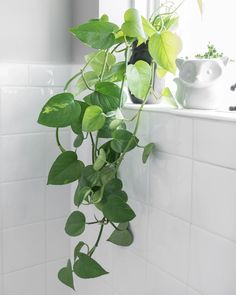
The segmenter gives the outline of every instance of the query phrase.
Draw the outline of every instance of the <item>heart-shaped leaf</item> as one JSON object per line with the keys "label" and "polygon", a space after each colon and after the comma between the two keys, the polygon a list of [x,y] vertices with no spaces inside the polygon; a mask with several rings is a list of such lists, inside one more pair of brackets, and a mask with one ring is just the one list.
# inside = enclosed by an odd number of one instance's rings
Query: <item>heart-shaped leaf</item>
{"label": "heart-shaped leaf", "polygon": [[61,269],[58,273],[58,278],[62,283],[71,288],[74,290],[74,288],[73,274],[72,267],[71,262],[72,261],[68,260],[67,266]]}
{"label": "heart-shaped leaf", "polygon": [[84,168],[84,166],[83,162],[82,162],[77,159],[77,154],[71,151],[67,151],[60,154],[53,164],[50,170],[48,178],[48,184],[59,185],[67,184],[79,179]]}
{"label": "heart-shaped leaf", "polygon": [[160,66],[164,69],[174,74],[175,74],[176,70],[176,59],[182,48],[182,43],[180,38],[175,34],[169,31],[164,31],[161,33],[152,35],[149,42],[149,51],[151,55],[156,62]]}
{"label": "heart-shaped leaf", "polygon": [[75,102],[74,97],[71,93],[62,93],[54,96],[50,99],[48,101],[43,107],[38,119],[38,123],[49,127],[55,127],[57,128],[62,127],[66,127],[70,125],[79,117],[81,110],[80,105]]}
{"label": "heart-shaped leaf", "polygon": [[124,152],[125,151],[127,152],[131,150],[136,147],[139,141],[137,137],[134,137],[132,133],[126,130],[118,129],[119,130],[115,130],[112,134],[113,139],[111,142],[111,147],[115,152],[120,153]]}
{"label": "heart-shaped leaf", "polygon": [[128,223],[122,223],[124,224],[119,224],[118,229],[114,230],[110,237],[109,237],[107,241],[108,241],[119,246],[121,246],[125,247],[130,246],[133,242],[133,235],[129,228]]}
{"label": "heart-shaped leaf", "polygon": [[127,73],[127,79],[129,88],[132,94],[136,97],[140,99],[144,99],[147,97],[150,86],[152,76],[151,69],[150,65],[147,62],[143,61],[137,61],[134,65],[130,64],[127,68],[126,75]]}
{"label": "heart-shaped leaf", "polygon": [[84,137],[83,132],[79,132],[77,136],[74,141],[73,146],[76,148],[80,147],[82,144],[84,140]]}
{"label": "heart-shaped leaf", "polygon": [[88,107],[85,112],[82,123],[82,127],[83,131],[90,132],[96,131],[102,128],[105,122],[105,117],[103,113],[103,110],[98,106],[93,105]]}
{"label": "heart-shaped leaf", "polygon": [[79,207],[87,196],[91,193],[91,189],[88,187],[87,186],[81,187],[80,184],[77,187],[76,192],[75,190],[74,200],[74,204],[78,207]]}
{"label": "heart-shaped leaf", "polygon": [[74,267],[74,271],[77,276],[84,279],[96,278],[97,277],[108,274],[108,272],[99,264],[93,259],[89,256],[83,253],[79,253],[78,255],[79,259],[75,262]]}
{"label": "heart-shaped leaf", "polygon": [[94,21],[83,24],[71,29],[71,33],[77,37],[81,41],[86,44],[93,48],[98,49],[107,49],[111,47],[115,42],[115,37],[114,32],[118,31],[119,27],[118,26],[114,24],[109,22],[98,21]]}
{"label": "heart-shaped leaf", "polygon": [[153,150],[155,146],[155,145],[154,143],[150,143],[144,147],[143,155],[142,156],[142,160],[144,164],[147,162],[148,158]]}
{"label": "heart-shaped leaf", "polygon": [[68,235],[73,237],[81,235],[84,232],[85,228],[85,224],[86,220],[84,215],[82,212],[78,211],[73,211],[67,220],[65,227],[65,230]]}

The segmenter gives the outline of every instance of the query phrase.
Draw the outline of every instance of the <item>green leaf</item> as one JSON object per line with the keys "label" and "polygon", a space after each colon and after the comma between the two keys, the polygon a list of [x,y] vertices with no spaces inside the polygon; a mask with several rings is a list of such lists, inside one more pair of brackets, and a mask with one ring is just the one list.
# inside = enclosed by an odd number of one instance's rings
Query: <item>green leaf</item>
{"label": "green leaf", "polygon": [[83,170],[82,175],[80,179],[80,183],[81,187],[87,186],[88,187],[93,188],[95,186],[101,186],[100,176],[100,172],[96,171],[93,169],[93,165],[88,165],[90,166],[86,166]]}
{"label": "green leaf", "polygon": [[127,152],[131,150],[136,147],[139,141],[137,137],[134,137],[132,133],[126,130],[125,130],[120,129],[116,130],[112,133],[113,139],[111,142],[111,147],[115,152],[120,153],[124,152],[125,151]]}
{"label": "green leaf", "polygon": [[134,212],[126,202],[119,197],[116,197],[111,195],[106,201],[102,209],[104,216],[109,220],[116,223],[121,223],[130,221],[136,217],[134,216],[136,216]]}
{"label": "green leaf", "polygon": [[142,22],[144,30],[147,36],[150,37],[155,33],[156,33],[156,29],[154,27],[147,19],[142,16]]}
{"label": "green leaf", "polygon": [[155,146],[155,144],[153,143],[149,143],[149,144],[145,146],[142,157],[142,160],[144,164],[147,162],[148,158],[153,150]]}
{"label": "green leaf", "polygon": [[79,253],[78,256],[79,256],[79,260],[76,261],[74,265],[74,271],[77,276],[84,279],[95,278],[109,273],[99,264],[93,259],[89,256],[83,253]]}
{"label": "green leaf", "polygon": [[178,24],[179,18],[180,17],[167,16],[166,18],[165,16],[164,22],[165,30],[170,30],[171,28],[172,27]]}
{"label": "green leaf", "polygon": [[137,61],[133,66],[132,64],[128,65],[127,70],[127,79],[129,88],[132,94],[136,97],[140,99],[145,99],[147,95],[150,85],[152,77],[151,69],[150,65],[147,62],[139,60],[141,61]]}
{"label": "green leaf", "polygon": [[104,74],[104,79],[105,81],[116,82],[122,81],[125,74],[126,68],[126,63],[124,62],[119,62],[115,64],[114,64],[109,71]]}
{"label": "green leaf", "polygon": [[48,184],[59,185],[67,184],[79,179],[84,168],[84,164],[80,161],[77,158],[77,154],[71,151],[67,151],[60,154],[53,164],[50,170],[48,178]]}
{"label": "green leaf", "polygon": [[89,71],[84,73],[83,77],[81,76],[78,81],[76,85],[77,91],[77,95],[78,95],[84,91],[88,89],[84,81],[84,79],[86,80],[87,84],[89,87],[93,87],[98,81],[99,80],[97,75],[96,73],[92,71]]}
{"label": "green leaf", "polygon": [[122,191],[121,190],[123,186],[122,181],[120,179],[116,178],[114,179],[113,179],[106,184],[104,190],[104,194],[105,194],[109,195],[118,191]]}
{"label": "green leaf", "polygon": [[137,39],[139,40],[139,44],[143,43],[146,39],[146,37],[143,26],[142,21],[141,15],[140,15],[138,10],[133,8],[129,8],[125,13],[124,18],[125,21],[123,25],[122,26],[122,30],[125,36],[138,38]]}
{"label": "green leaf", "polygon": [[149,51],[154,60],[164,69],[174,74],[175,74],[176,70],[176,59],[182,48],[182,43],[180,38],[175,34],[169,31],[164,31],[161,33],[152,35],[149,42]]}
{"label": "green leaf", "polygon": [[112,118],[106,118],[105,124],[104,124],[103,128],[98,131],[98,133],[97,133],[99,138],[112,138],[112,131],[110,129],[110,127],[109,127],[112,120]]}
{"label": "green leaf", "polygon": [[86,246],[89,253],[89,246],[85,243],[81,241],[80,241],[76,246],[74,250],[74,260],[76,260],[76,259],[79,255],[80,254],[83,247]]}
{"label": "green leaf", "polygon": [[80,114],[81,110],[79,105],[75,103],[74,96],[70,93],[62,93],[54,96],[50,99],[48,101],[44,106],[40,114],[38,119],[38,123],[49,127],[55,127],[57,128],[62,127],[66,127],[72,124],[72,122],[76,120]]}
{"label": "green leaf", "polygon": [[129,246],[133,243],[133,239],[134,239],[131,231],[129,230],[128,223],[122,223],[124,224],[119,224],[118,229],[114,230],[110,237],[109,237],[107,241],[108,241],[119,246],[121,246],[125,247]]}
{"label": "green leaf", "polygon": [[[92,59],[92,60],[89,64],[90,66],[96,74],[98,76],[100,76],[102,71],[106,56],[106,52],[103,50],[99,52],[93,52],[85,56],[86,63],[87,62]],[[115,64],[116,60],[115,56],[113,54],[109,53],[108,52],[106,65],[105,70],[105,74],[109,69],[110,71],[111,66]]]}
{"label": "green leaf", "polygon": [[203,13],[203,0],[197,0],[197,1],[201,14]]}
{"label": "green leaf", "polygon": [[58,278],[62,283],[71,288],[74,290],[74,288],[73,274],[72,267],[71,262],[72,261],[68,260],[67,266],[61,269],[58,273]]}
{"label": "green leaf", "polygon": [[93,166],[94,170],[97,171],[99,170],[105,165],[106,161],[106,154],[104,150],[102,149],[100,149],[99,152],[99,154]]}
{"label": "green leaf", "polygon": [[109,22],[97,21],[92,21],[94,22],[89,22],[78,26],[70,30],[72,34],[73,34],[84,43],[95,49],[107,49],[111,47],[114,43],[115,41],[115,37],[114,32],[118,31],[119,27],[115,24]]}
{"label": "green leaf", "polygon": [[68,235],[73,237],[81,235],[84,231],[85,229],[85,224],[86,220],[84,215],[82,212],[78,211],[73,211],[75,212],[72,212],[67,221],[65,226],[65,230]]}
{"label": "green leaf", "polygon": [[80,132],[75,139],[73,145],[76,149],[77,148],[81,146],[84,140],[84,137],[83,132]]}
{"label": "green leaf", "polygon": [[109,16],[105,14],[103,14],[100,18],[101,21],[105,22],[109,22]]}
{"label": "green leaf", "polygon": [[78,117],[71,125],[71,127],[74,133],[79,135],[82,130],[82,122],[86,108],[88,107],[88,104],[82,101],[76,101],[76,103],[80,105],[81,111],[80,115]]}
{"label": "green leaf", "polygon": [[82,204],[83,200],[91,193],[91,191],[90,187],[85,186],[83,187],[80,186],[80,183],[77,187],[76,192],[75,190],[74,200],[74,204],[78,207]]}
{"label": "green leaf", "polygon": [[121,126],[124,121],[120,119],[115,119],[111,121],[109,127],[110,130],[114,130],[118,128],[120,126]]}
{"label": "green leaf", "polygon": [[164,89],[161,95],[163,99],[171,105],[175,107],[179,107],[178,106],[172,93],[171,94],[171,90],[167,87],[165,88]]}
{"label": "green leaf", "polygon": [[105,117],[103,113],[103,110],[98,106],[89,106],[86,110],[84,115],[82,123],[82,127],[83,131],[90,132],[96,131],[102,128],[105,122]]}
{"label": "green leaf", "polygon": [[159,78],[163,78],[167,73],[167,70],[164,69],[159,66],[156,71],[157,75]]}
{"label": "green leaf", "polygon": [[100,203],[103,197],[103,189],[99,189],[101,190],[98,190],[93,194],[92,199],[93,204],[97,204]]}

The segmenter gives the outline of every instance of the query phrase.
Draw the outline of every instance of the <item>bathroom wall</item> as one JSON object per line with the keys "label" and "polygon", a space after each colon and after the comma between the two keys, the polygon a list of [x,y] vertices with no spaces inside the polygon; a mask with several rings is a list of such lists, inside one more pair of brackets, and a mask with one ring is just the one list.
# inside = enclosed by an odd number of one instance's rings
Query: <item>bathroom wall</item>
{"label": "bathroom wall", "polygon": [[[130,198],[130,203],[136,211],[137,217],[131,224],[135,239],[133,246],[126,248],[116,247],[106,241],[113,228],[108,228],[102,243],[102,247],[95,256],[111,274],[90,283],[84,282],[78,282],[78,294],[89,295],[96,291],[97,295],[125,295],[129,294],[144,295],[232,295],[236,294],[236,283],[235,279],[236,267],[236,191],[235,187],[236,177],[236,163],[235,159],[236,139],[236,118],[230,114],[208,112],[203,116],[201,112],[187,111],[157,111],[144,111],[142,126],[139,134],[142,144],[152,141],[156,143],[156,150],[146,165],[141,162],[141,150],[131,152],[123,165],[121,174],[125,182],[125,186]],[[86,237],[87,241],[94,241],[96,234],[96,229],[90,229]],[[125,110],[126,117],[132,117],[133,111]]]}

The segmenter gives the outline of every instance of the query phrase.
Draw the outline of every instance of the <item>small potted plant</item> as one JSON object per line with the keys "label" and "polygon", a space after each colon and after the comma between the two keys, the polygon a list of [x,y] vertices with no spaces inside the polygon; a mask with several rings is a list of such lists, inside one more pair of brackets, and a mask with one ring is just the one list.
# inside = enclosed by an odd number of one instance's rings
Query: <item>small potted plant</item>
{"label": "small potted plant", "polygon": [[217,109],[220,99],[223,97],[221,81],[224,73],[224,69],[227,64],[229,59],[222,54],[224,53],[220,53],[216,50],[215,46],[209,43],[207,52],[203,54],[198,54],[193,58],[179,59],[178,58],[176,62],[179,70],[179,77],[174,80],[177,84],[177,88],[176,99],[184,108],[197,109],[210,110]]}

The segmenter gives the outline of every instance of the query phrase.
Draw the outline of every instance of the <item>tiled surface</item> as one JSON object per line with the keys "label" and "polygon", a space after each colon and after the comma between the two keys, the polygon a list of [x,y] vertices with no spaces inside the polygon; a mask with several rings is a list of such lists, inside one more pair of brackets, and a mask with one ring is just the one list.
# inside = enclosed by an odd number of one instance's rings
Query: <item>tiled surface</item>
{"label": "tiled surface", "polygon": [[[54,94],[62,91],[65,81],[70,77],[69,66],[12,65],[0,64],[0,181],[0,295],[66,295],[71,293],[57,281],[57,270],[64,265],[70,250],[70,242],[64,232],[65,219],[70,209],[70,186],[52,187],[46,186],[49,167],[59,154],[55,141],[55,134],[53,130],[37,124],[38,115],[42,107],[48,98]],[[66,148],[70,148],[70,136],[69,131],[65,129],[60,134],[61,140]]]}

